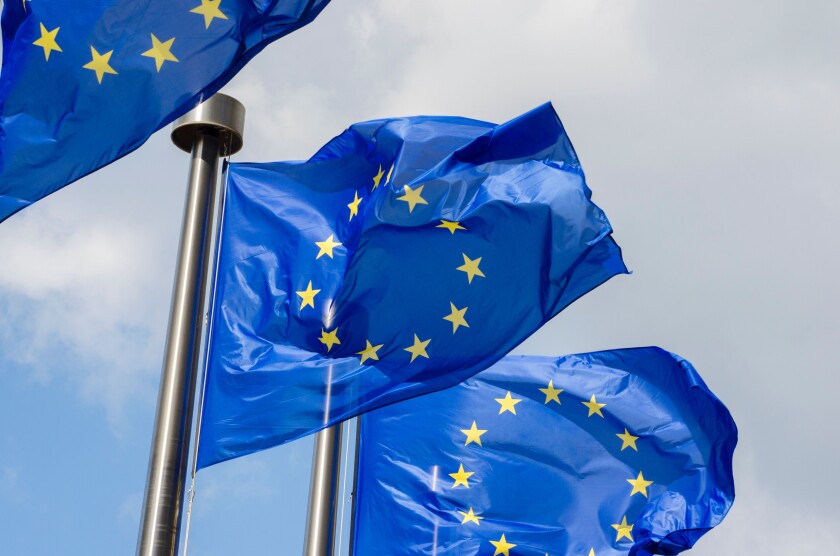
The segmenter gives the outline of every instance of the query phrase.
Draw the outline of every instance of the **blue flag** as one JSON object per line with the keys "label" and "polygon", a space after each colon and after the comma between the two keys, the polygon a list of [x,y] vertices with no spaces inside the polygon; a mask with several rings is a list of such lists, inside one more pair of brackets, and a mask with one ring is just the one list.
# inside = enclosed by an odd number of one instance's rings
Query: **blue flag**
{"label": "blue flag", "polygon": [[599,556],[676,554],[692,547],[697,540],[725,517],[734,500],[732,458],[737,438],[736,426],[725,407],[709,390],[689,362],[658,348],[638,348],[559,357],[509,357],[456,387],[377,410],[362,416],[354,554],[392,556],[448,555],[561,556]]}
{"label": "blue flag", "polygon": [[303,26],[315,18],[330,0],[277,0],[273,1],[231,0],[11,0],[4,3],[2,18],[3,56],[0,77],[0,220],[139,147],[148,137],[217,91],[268,43]]}
{"label": "blue flag", "polygon": [[230,165],[224,210],[209,342],[208,364],[198,460],[201,467],[283,443],[384,404],[451,386],[492,364],[579,296],[626,269],[604,213],[592,203],[578,160],[555,112],[548,104],[503,125],[449,117],[418,117],[358,123],[326,145],[308,162]]}

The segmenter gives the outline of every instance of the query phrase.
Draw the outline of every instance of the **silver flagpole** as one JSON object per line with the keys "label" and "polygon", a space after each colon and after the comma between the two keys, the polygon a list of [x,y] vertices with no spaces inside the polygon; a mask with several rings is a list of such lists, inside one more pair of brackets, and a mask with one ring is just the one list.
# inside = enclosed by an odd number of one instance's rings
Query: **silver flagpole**
{"label": "silver flagpole", "polygon": [[171,136],[173,144],[191,154],[191,165],[161,380],[142,514],[136,552],[137,556],[174,556],[178,547],[181,514],[188,459],[189,441],[204,310],[205,288],[208,276],[212,227],[210,223],[215,202],[219,156],[236,153],[242,147],[245,109],[241,103],[226,95],[216,94],[174,123]]}
{"label": "silver flagpole", "polygon": [[[355,556],[355,550],[354,546],[355,538],[355,529],[357,517],[358,485],[360,446],[361,436],[362,416],[356,417],[356,425],[355,446],[353,466],[353,477],[351,489],[351,506],[348,556]],[[345,473],[349,473],[349,470],[345,470]]]}
{"label": "silver flagpole", "polygon": [[304,549],[304,556],[332,556],[334,550],[336,510],[338,499],[342,423],[317,432],[315,439],[309,501]]}
{"label": "silver flagpole", "polygon": [[[334,551],[336,516],[339,489],[342,423],[340,423],[316,433],[310,484],[310,492],[303,555],[308,556],[332,556]],[[324,425],[329,421],[331,408],[331,397],[333,374],[333,368],[331,364],[328,369],[323,419]],[[332,324],[333,315],[331,309],[327,309],[323,319],[328,330]],[[329,308],[334,307],[330,301]]]}

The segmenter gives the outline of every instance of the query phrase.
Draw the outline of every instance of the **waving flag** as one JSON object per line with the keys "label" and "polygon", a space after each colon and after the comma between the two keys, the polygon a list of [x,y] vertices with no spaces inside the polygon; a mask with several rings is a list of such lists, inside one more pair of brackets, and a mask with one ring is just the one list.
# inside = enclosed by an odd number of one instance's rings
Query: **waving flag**
{"label": "waving flag", "polygon": [[14,0],[4,3],[2,18],[3,56],[0,78],[0,222],[33,202],[138,148],[151,134],[196,106],[228,82],[249,60],[272,41],[312,21],[330,0],[278,0],[266,3],[249,0],[75,0]]}
{"label": "waving flag", "polygon": [[210,335],[205,398],[199,445],[199,467],[280,444],[384,404],[451,386],[492,364],[574,300],[625,269],[605,215],[593,204],[576,155],[553,109],[547,104],[502,126],[451,117],[423,117],[383,120],[356,124],[328,144],[307,163],[231,164],[225,201]]}
{"label": "waving flag", "polygon": [[362,416],[354,554],[413,555],[600,556],[676,554],[692,547],[701,536],[722,521],[734,501],[732,458],[738,432],[726,408],[708,389],[689,362],[657,348],[639,348],[560,357],[509,357],[456,387],[382,408]]}

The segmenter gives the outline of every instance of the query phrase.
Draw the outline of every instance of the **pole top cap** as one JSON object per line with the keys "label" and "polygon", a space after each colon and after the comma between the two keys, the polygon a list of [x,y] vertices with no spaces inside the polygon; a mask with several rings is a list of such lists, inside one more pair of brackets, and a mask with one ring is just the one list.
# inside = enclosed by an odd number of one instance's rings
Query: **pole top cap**
{"label": "pole top cap", "polygon": [[233,154],[239,151],[243,146],[243,139],[245,112],[245,107],[238,101],[232,97],[221,93],[217,93],[202,102],[192,110],[174,122],[171,133],[171,140],[178,148],[191,153],[196,136],[200,132],[214,131],[219,134],[221,148],[220,155]]}

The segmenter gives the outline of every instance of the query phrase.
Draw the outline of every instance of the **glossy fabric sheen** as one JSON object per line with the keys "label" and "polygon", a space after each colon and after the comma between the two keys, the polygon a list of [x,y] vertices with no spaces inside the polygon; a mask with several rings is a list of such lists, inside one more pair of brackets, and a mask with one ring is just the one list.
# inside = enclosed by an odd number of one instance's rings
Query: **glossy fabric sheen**
{"label": "glossy fabric sheen", "polygon": [[[220,89],[255,55],[270,42],[307,24],[325,7],[329,0],[281,0],[273,2],[246,0],[221,0],[217,8],[226,18],[219,17],[206,5],[214,0],[177,1],[159,0],[15,0],[4,3],[2,18],[3,58],[0,79],[0,220],[139,147],[155,131],[168,124]],[[142,55],[154,47],[152,35],[164,43],[174,38],[168,51],[177,61],[163,61],[159,71],[155,58]],[[100,84],[95,71],[82,67],[93,61],[92,46],[100,56],[112,51],[108,64],[116,74],[102,72]],[[42,40],[41,25],[52,37],[61,51],[34,44]],[[208,26],[205,15],[190,11],[203,5],[213,13]]]}
{"label": "glossy fabric sheen", "polygon": [[[509,556],[599,556],[675,554],[687,549],[725,517],[734,500],[732,458],[737,439],[736,427],[724,405],[712,394],[689,362],[658,348],[636,348],[561,357],[508,357],[456,387],[382,408],[362,416],[354,554],[359,556],[492,555],[502,534],[510,545]],[[451,475],[461,466],[473,475],[455,488]],[[636,494],[628,479],[637,479],[640,472],[651,484]],[[498,401],[508,394],[521,402],[514,404],[515,414],[504,410]],[[469,430],[475,421],[482,443],[470,442],[462,430]],[[594,394],[603,417],[584,406]],[[635,437],[635,449],[617,436],[626,430]],[[549,383],[560,392],[554,400],[543,393]],[[617,539],[623,518],[632,529]],[[484,519],[462,523],[468,511]]]}
{"label": "glossy fabric sheen", "polygon": [[[453,385],[494,363],[568,304],[616,274],[626,271],[606,217],[591,201],[577,157],[552,107],[545,105],[503,125],[449,117],[419,117],[373,121],[355,125],[325,146],[308,162],[231,165],[224,209],[209,346],[207,379],[199,449],[199,467],[278,445],[376,407]],[[342,244],[320,258],[317,244],[331,237]],[[456,326],[445,318],[455,305],[469,326]],[[482,276],[461,271],[466,256],[477,263]],[[309,307],[297,292],[306,291],[311,280],[312,290],[320,290]],[[319,337],[332,331],[340,341],[329,350]],[[376,359],[359,356],[369,343],[379,347]],[[427,347],[411,362],[415,337]],[[401,201],[409,192],[420,195],[426,204]],[[440,228],[442,219],[459,223],[460,229]],[[351,205],[358,197],[358,214],[351,219]]]}

